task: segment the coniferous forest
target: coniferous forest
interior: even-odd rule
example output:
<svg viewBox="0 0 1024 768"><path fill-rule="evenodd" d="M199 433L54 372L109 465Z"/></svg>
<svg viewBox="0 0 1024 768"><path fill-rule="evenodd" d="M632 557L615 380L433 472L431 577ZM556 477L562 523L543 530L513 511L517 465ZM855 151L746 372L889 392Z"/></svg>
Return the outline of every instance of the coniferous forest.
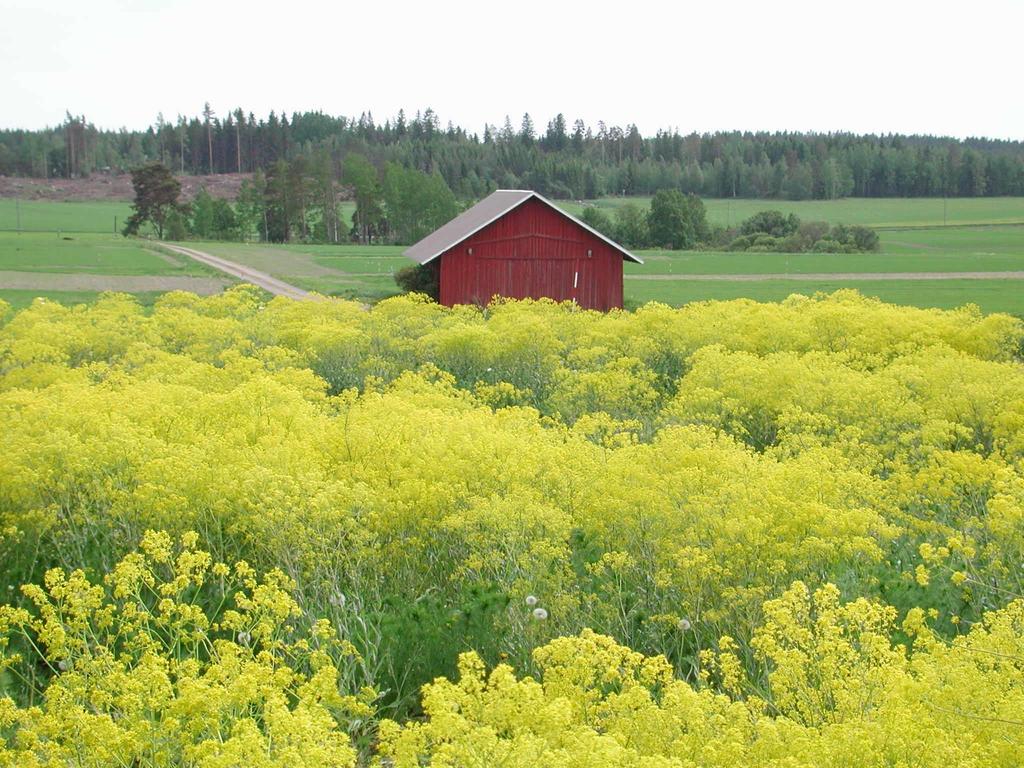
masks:
<svg viewBox="0 0 1024 768"><path fill-rule="evenodd" d="M689 133L661 129L647 136L635 125L616 126L570 122L561 113L543 125L525 114L518 122L506 117L501 125L486 125L480 134L443 121L431 108L408 117L403 111L379 124L369 112L355 118L308 112L258 117L239 108L222 117L206 106L200 115L168 122L161 114L155 123L142 130L106 130L70 113L62 125L38 130L0 130L0 174L39 177L78 177L96 173L118 173L157 160L179 173L201 174L270 171L276 163L302 158L323 175L341 179L345 156L358 153L380 168L389 163L440 175L459 199L478 198L495 188L530 188L554 198L593 198L611 194L646 195L665 188L712 197L823 199L846 197L999 196L1024 194L1024 142L926 136L745 132Z"/></svg>

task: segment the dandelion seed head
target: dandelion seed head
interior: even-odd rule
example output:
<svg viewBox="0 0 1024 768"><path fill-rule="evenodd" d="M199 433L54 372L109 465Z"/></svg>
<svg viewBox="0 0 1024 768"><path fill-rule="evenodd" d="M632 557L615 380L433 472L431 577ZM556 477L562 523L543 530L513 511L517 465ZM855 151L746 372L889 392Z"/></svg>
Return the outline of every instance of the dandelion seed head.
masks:
<svg viewBox="0 0 1024 768"><path fill-rule="evenodd" d="M692 626L690 621L686 618L681 618L677 623L678 628L683 631L689 631Z"/></svg>
<svg viewBox="0 0 1024 768"><path fill-rule="evenodd" d="M531 594L526 597L525 600L526 605L531 608L537 605L539 601L537 597Z"/></svg>
<svg viewBox="0 0 1024 768"><path fill-rule="evenodd" d="M548 611L542 607L538 607L533 610L532 614L534 618L539 621L547 620L548 616Z"/></svg>

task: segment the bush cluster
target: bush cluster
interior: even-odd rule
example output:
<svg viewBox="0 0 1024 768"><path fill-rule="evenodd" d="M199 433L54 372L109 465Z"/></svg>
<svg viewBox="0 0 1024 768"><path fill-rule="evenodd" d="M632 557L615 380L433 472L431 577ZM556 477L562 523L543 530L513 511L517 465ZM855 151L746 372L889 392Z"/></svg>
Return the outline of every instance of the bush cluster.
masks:
<svg viewBox="0 0 1024 768"><path fill-rule="evenodd" d="M439 274L438 265L434 263L425 265L411 265L398 270L394 274L394 279L397 286L407 293L418 293L423 294L435 300L439 300Z"/></svg>
<svg viewBox="0 0 1024 768"><path fill-rule="evenodd" d="M703 203L694 196L685 197L679 192L665 193L648 211L631 202L615 208L615 220L600 208L586 207L580 217L583 222L607 236L631 248L659 248L682 249L707 248L734 251L800 253L804 252L849 253L878 251L880 238L872 228L856 225L831 224L817 221L802 222L794 213L786 215L776 210L761 211L741 223L738 227L728 228L708 224Z"/></svg>
<svg viewBox="0 0 1024 768"><path fill-rule="evenodd" d="M875 251L879 250L879 236L871 228L858 225L830 225L825 222L803 222L794 214L784 215L778 211L762 211L746 220L735 230L720 230L715 239L732 251L799 253L811 251L822 253L854 253Z"/></svg>

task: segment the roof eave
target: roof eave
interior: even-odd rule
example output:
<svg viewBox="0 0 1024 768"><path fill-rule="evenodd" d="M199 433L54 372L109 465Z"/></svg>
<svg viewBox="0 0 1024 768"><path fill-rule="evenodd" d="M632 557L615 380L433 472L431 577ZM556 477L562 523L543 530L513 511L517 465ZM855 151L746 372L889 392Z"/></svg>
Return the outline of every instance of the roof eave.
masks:
<svg viewBox="0 0 1024 768"><path fill-rule="evenodd" d="M458 245L521 205L533 196L540 196L534 192L526 190L500 190L511 192L530 192L530 193L516 201L496 214L491 218L447 245L432 255L421 261L413 257L409 257L421 265L427 264ZM408 257L409 251L414 250L416 243L407 249L403 254Z"/></svg>

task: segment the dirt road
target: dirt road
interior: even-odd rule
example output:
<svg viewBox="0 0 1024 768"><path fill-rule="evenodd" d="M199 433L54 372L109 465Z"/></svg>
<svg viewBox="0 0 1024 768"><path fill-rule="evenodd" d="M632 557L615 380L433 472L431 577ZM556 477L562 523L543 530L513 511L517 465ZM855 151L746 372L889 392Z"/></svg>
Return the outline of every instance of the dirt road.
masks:
<svg viewBox="0 0 1024 768"><path fill-rule="evenodd" d="M262 288L276 296L284 296L299 300L313 300L319 298L309 292L278 279L264 272L191 248L161 242L162 246L177 253L187 256L199 262L232 276Z"/></svg>

